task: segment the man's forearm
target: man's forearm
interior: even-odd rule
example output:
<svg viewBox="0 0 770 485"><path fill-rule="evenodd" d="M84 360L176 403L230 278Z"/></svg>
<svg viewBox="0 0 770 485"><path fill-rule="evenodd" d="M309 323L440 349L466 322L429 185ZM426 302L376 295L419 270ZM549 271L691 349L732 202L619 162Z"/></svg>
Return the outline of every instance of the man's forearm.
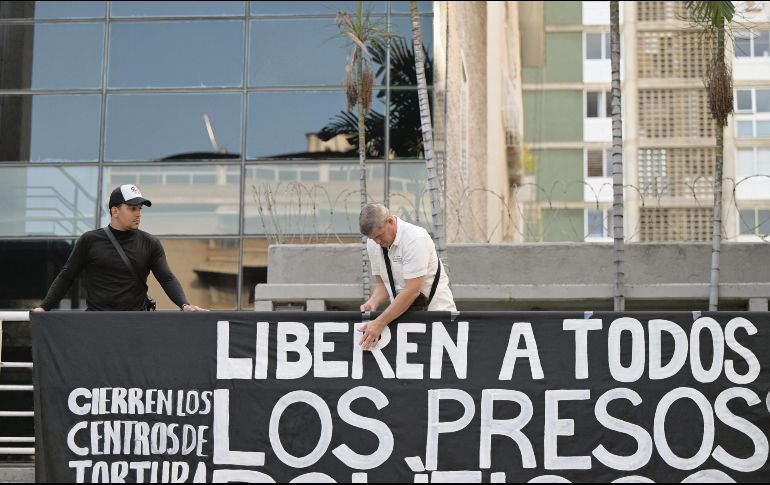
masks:
<svg viewBox="0 0 770 485"><path fill-rule="evenodd" d="M383 313L374 320L384 328L391 322L399 317L408 310L419 294L419 290L412 290L407 288L401 291Z"/></svg>
<svg viewBox="0 0 770 485"><path fill-rule="evenodd" d="M375 307L379 307L384 302L390 298L384 285L377 283L375 287L369 302L375 306Z"/></svg>

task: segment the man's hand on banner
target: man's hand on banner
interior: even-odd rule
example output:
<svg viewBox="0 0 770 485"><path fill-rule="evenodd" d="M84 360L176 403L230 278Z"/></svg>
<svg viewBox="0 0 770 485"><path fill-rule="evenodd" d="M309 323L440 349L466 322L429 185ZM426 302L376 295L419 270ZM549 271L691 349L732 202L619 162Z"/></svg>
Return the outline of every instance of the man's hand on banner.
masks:
<svg viewBox="0 0 770 485"><path fill-rule="evenodd" d="M380 336L383 330L387 325L383 325L376 320L374 320L365 324L357 330L363 333L363 335L359 343L363 350L372 350L377 344L380 338Z"/></svg>

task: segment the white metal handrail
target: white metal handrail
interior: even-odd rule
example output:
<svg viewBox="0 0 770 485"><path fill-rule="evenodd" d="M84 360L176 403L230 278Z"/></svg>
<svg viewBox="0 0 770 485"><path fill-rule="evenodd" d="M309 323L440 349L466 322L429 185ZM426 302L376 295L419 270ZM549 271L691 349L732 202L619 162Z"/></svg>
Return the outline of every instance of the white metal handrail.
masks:
<svg viewBox="0 0 770 485"><path fill-rule="evenodd" d="M0 311L0 371L5 368L29 369L33 368L33 362L4 362L2 358L2 344L3 322L28 322L30 318L28 311ZM30 447L10 446L0 447L0 455L35 455L35 449ZM35 443L34 437L24 436L11 436L7 437L0 437L0 445L26 444ZM34 411L30 410L26 411L0 411L0 418L34 418ZM32 384L27 385L0 385L0 393L5 392L31 392L35 389ZM5 427L0 425L0 429L5 429Z"/></svg>

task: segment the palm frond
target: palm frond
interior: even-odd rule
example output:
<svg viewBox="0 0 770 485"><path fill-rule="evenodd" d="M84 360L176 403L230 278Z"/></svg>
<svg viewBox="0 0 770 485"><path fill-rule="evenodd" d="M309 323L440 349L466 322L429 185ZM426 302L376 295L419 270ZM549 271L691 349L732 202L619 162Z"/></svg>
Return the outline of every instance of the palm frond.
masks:
<svg viewBox="0 0 770 485"><path fill-rule="evenodd" d="M732 1L702 1L689 0L685 2L685 8L690 12L691 20L703 25L710 25L715 27L719 25L724 25L724 22L731 22L735 14L735 7Z"/></svg>

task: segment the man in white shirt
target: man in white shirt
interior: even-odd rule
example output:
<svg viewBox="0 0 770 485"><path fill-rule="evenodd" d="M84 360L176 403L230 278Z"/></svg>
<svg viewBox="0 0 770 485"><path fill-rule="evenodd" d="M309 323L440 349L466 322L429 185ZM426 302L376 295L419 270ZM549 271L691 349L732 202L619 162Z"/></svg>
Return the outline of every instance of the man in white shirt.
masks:
<svg viewBox="0 0 770 485"><path fill-rule="evenodd" d="M359 344L367 351L376 345L383 329L391 322L411 308L433 311L457 311L449 285L449 280L439 261L433 241L425 229L402 220L391 214L383 204L368 204L362 209L359 219L361 233L369 238L367 242L367 252L376 281L372 295L360 308L362 312L376 311L387 299L390 303L380 316L364 325L360 330L364 334ZM390 272L385 257L390 265Z"/></svg>

